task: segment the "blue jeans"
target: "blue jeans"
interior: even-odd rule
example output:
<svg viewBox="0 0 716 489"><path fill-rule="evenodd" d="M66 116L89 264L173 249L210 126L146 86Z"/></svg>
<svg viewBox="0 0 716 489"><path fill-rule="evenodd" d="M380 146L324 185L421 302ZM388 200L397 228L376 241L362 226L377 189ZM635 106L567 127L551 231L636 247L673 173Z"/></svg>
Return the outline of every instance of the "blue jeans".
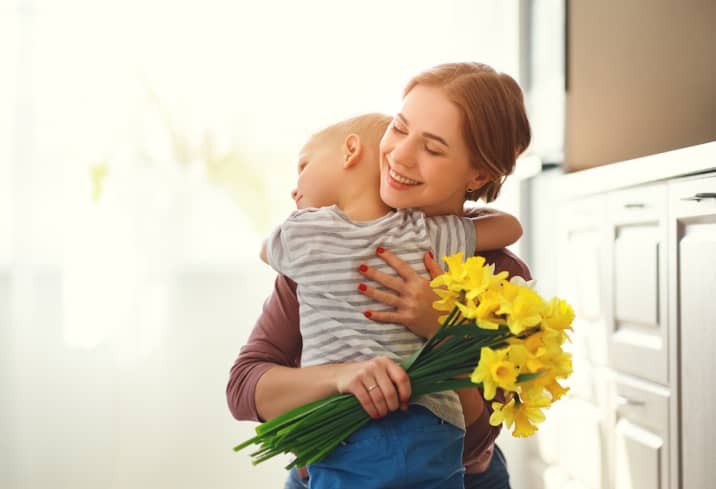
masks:
<svg viewBox="0 0 716 489"><path fill-rule="evenodd" d="M413 405L407 412L395 411L380 420L370 422L350 437L319 463L311 464L309 468L309 489L340 489L344 488L381 489L415 488L430 489L463 489L464 468L462 464L462 453L464 441L464 431L441 420L424 407Z"/></svg>
<svg viewBox="0 0 716 489"><path fill-rule="evenodd" d="M509 482L509 477L505 458L499 446L495 446L495 451L487 470L483 473L465 474L464 483L465 489L511 489ZM308 489L308 481L300 478L294 467L289 473L284 489Z"/></svg>

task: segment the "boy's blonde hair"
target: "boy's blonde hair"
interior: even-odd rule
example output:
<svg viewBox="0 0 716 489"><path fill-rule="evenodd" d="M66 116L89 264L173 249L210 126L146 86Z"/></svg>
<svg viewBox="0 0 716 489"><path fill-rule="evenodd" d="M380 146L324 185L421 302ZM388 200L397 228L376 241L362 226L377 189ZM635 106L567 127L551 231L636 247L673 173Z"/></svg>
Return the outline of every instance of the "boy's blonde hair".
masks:
<svg viewBox="0 0 716 489"><path fill-rule="evenodd" d="M380 113L367 113L350 118L331 125L315 133L311 138L317 140L328 136L339 138L344 138L352 133L357 134L370 152L378 152L378 145L380 140L386 131L392 119L390 116Z"/></svg>

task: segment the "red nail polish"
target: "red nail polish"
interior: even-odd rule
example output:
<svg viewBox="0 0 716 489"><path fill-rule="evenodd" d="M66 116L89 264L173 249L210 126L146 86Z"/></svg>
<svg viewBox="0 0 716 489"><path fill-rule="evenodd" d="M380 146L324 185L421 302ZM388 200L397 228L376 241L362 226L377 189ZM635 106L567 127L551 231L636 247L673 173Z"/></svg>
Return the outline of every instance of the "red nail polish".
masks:
<svg viewBox="0 0 716 489"><path fill-rule="evenodd" d="M434 254L433 256L432 250L431 252L429 249L428 254L431 259L434 259Z"/></svg>
<svg viewBox="0 0 716 489"><path fill-rule="evenodd" d="M366 291L367 290L367 286L365 284L361 283L358 286L358 290L362 291Z"/></svg>
<svg viewBox="0 0 716 489"><path fill-rule="evenodd" d="M372 312L370 311L366 311L365 310L364 315L367 318L371 318L372 316Z"/></svg>
<svg viewBox="0 0 716 489"><path fill-rule="evenodd" d="M385 249L382 247L377 247L377 254L381 254L385 252Z"/></svg>
<svg viewBox="0 0 716 489"><path fill-rule="evenodd" d="M364 273L367 272L368 268L365 264L361 264L359 267L359 271Z"/></svg>

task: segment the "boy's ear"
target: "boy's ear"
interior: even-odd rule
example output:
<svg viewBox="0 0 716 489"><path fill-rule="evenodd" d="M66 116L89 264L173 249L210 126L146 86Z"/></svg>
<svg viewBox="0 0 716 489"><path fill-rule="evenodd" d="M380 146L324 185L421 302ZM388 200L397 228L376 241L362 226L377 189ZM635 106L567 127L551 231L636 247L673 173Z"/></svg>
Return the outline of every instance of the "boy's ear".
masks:
<svg viewBox="0 0 716 489"><path fill-rule="evenodd" d="M343 145L344 161L343 168L346 169L352 167L359 162L362 155L363 147L360 137L356 133L351 133L345 138Z"/></svg>

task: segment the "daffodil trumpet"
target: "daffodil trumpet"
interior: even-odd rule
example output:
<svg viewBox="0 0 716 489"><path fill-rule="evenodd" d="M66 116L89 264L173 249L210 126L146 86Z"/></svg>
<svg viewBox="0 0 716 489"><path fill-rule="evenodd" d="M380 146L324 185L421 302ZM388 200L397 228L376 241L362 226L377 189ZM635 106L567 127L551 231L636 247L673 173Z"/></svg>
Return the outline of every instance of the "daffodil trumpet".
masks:
<svg viewBox="0 0 716 489"><path fill-rule="evenodd" d="M555 298L546 302L522 280L514 279L508 282L506 273L494 274L494 268L486 264L482 257L473 257L463 262L462 253L445 258L449 270L430 282L440 300L433 303L435 309L450 312L442 317L439 329L419 350L400 363L410 377L413 397L443 391L472 387L481 387L485 401L492 401L490 423L494 425L504 424L513 430L513 436L529 436L537 431L539 423L545 419L543 410L566 393L568 389L557 382L571 375L571 355L562 349L574 318L573 310L563 299ZM260 448L251 455L255 465L281 453L293 453L296 457L287 467L307 465L321 460L354 432L371 420L352 394L341 394L301 406L256 427L256 436L234 447L235 452L254 444ZM499 388L505 402L493 401Z"/></svg>

